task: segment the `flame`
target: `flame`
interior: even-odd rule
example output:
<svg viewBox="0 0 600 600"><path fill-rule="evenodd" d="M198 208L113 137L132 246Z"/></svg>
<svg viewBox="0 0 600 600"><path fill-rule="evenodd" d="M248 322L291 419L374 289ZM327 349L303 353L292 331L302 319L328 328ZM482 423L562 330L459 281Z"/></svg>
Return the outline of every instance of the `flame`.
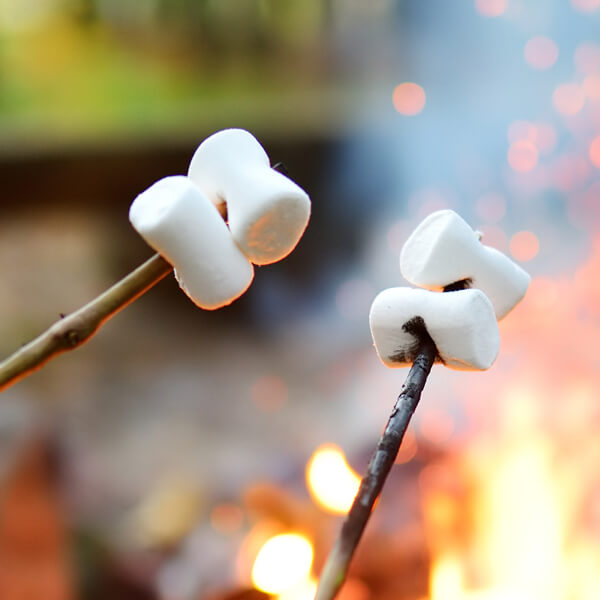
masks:
<svg viewBox="0 0 600 600"><path fill-rule="evenodd" d="M307 466L306 475L309 491L316 502L324 509L336 514L346 514L351 506L360 484L360 478L349 465L341 449L333 445L322 445L314 452Z"/></svg>
<svg viewBox="0 0 600 600"><path fill-rule="evenodd" d="M274 536L267 540L261 548L254 562L251 574L253 585L259 590L269 594L284 594L282 600L300 599L301 596L288 595L298 590L299 586L304 586L309 579L314 554L311 542L305 537L296 533L287 533Z"/></svg>
<svg viewBox="0 0 600 600"><path fill-rule="evenodd" d="M465 501L454 485L445 490L441 467L429 467L422 482L426 499L424 512L430 535L433 557L430 575L430 600L589 600L600 597L600 543L588 532L582 532L577 527L583 492L579 473L574 473L557 459L557 448L554 439L544 428L538 398L533 390L523 387L508 390L504 403L499 443L485 442L478 451L464 456L457 472L466 473L471 493ZM578 417L585 418L586 390L582 388L569 393ZM471 520L467 525L464 521L466 512Z"/></svg>
<svg viewBox="0 0 600 600"><path fill-rule="evenodd" d="M419 480L423 494L423 514L431 557L429 600L590 600L600 598L600 440L597 434L600 411L597 397L600 386L600 372L586 363L584 358L595 355L597 341L600 337L600 238L595 238L589 258L572 274L554 278L534 278L525 300L503 327L503 343L529 358L524 365L512 364L495 386L489 386L484 409L481 402L481 390L464 390L475 434L457 452L424 469Z"/></svg>
<svg viewBox="0 0 600 600"><path fill-rule="evenodd" d="M277 597L277 600L314 600L317 588L317 580L311 577L308 577L284 592Z"/></svg>

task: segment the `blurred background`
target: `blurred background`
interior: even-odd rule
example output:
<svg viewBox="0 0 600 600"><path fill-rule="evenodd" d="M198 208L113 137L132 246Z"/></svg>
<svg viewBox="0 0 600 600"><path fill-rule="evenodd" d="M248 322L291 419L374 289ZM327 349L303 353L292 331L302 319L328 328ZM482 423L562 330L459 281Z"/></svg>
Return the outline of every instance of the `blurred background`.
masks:
<svg viewBox="0 0 600 600"><path fill-rule="evenodd" d="M404 284L397 261L403 242L424 216L439 208L452 208L483 233L483 242L504 251L531 273L533 281L524 301L501 323L502 349L496 364L486 373L464 373L435 366L403 447L354 561L341 600L597 600L600 596L600 361L597 350L600 331L600 0L303 0L0 0L0 355L7 356L64 314L79 308L153 253L128 224L128 206L138 193L165 175L184 173L199 141L222 127L247 127L312 197L314 215L297 250L279 264L258 268L251 290L230 307L214 312L198 311L169 277L109 322L90 342L4 392L0 400L0 597L4 599L311 600L318 574L407 372L383 368L372 347L367 318L370 303L381 289Z"/></svg>

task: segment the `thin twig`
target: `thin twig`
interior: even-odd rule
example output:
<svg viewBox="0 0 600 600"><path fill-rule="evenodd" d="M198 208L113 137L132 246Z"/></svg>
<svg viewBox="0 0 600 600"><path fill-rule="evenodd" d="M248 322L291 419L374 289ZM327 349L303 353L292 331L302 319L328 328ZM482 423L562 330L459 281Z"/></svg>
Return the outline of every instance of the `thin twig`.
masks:
<svg viewBox="0 0 600 600"><path fill-rule="evenodd" d="M52 325L48 330L24 346L0 363L0 392L42 367L45 363L58 354L77 348L90 338L101 325L160 281L174 269L160 254L156 254L106 291L83 307ZM222 218L227 222L227 208L224 202L215 205Z"/></svg>
<svg viewBox="0 0 600 600"><path fill-rule="evenodd" d="M336 596L345 580L350 562L371 514L374 503L380 494L388 474L394 462L410 420L416 408L429 373L437 355L436 346L424 327L419 333L420 346L385 429L372 456L365 475L362 480L357 494L321 574L315 600L333 600Z"/></svg>
<svg viewBox="0 0 600 600"><path fill-rule="evenodd" d="M55 323L45 332L18 350L0 364L0 392L40 368L49 360L60 353L77 348L93 335L101 325L160 281L172 270L172 266L159 255L156 254L102 294L75 312Z"/></svg>

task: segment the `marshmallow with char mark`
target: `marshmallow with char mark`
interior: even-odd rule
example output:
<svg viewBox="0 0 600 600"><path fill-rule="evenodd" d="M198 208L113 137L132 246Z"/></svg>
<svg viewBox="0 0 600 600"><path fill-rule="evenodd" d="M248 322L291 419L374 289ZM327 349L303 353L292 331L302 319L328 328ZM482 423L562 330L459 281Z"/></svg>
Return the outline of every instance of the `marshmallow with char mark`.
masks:
<svg viewBox="0 0 600 600"><path fill-rule="evenodd" d="M443 293L405 287L388 288L378 294L371 306L369 319L372 336L377 353L384 364L389 367L403 367L412 365L420 342L414 334L415 320L421 319L434 342L441 360L447 367L460 370L484 370L490 368L499 353L500 337L493 307L484 293L476 289L472 289Z"/></svg>
<svg viewBox="0 0 600 600"><path fill-rule="evenodd" d="M162 255L175 268L175 274L180 286L196 305L205 309L216 309L229 304L244 293L252 281L254 273L253 266L238 247L217 209L189 178L182 176L172 176L161 179L137 196L130 208L129 217L133 226L149 245Z"/></svg>
<svg viewBox="0 0 600 600"><path fill-rule="evenodd" d="M523 297L529 285L530 277L524 270L505 255L497 250L481 243L477 233L457 214L451 210L441 210L431 214L421 222L403 246L400 258L400 266L403 276L414 285L436 291L442 291L445 286L465 280L465 287L479 288L488 296L494 308L498 320L503 318Z"/></svg>
<svg viewBox="0 0 600 600"><path fill-rule="evenodd" d="M188 175L210 199L215 204L226 202L229 226L233 237L249 260L258 265L270 264L287 256L297 244L307 225L310 215L310 199L304 191L288 178L271 168L268 156L258 141L247 131L240 129L227 129L214 134L202 142L191 159Z"/></svg>

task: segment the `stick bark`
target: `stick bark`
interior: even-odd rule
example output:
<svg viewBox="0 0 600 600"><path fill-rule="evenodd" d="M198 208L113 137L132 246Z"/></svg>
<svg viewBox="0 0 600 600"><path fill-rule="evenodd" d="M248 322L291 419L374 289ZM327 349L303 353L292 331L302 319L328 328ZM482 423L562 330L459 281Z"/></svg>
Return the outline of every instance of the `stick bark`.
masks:
<svg viewBox="0 0 600 600"><path fill-rule="evenodd" d="M386 479L396 458L404 435L417 406L426 381L437 355L437 348L425 328L419 333L420 345L399 396L396 402L386 427L371 458L365 475L362 480L357 494L323 569L316 594L315 600L333 600L345 581L350 562L371 514L373 506L380 494Z"/></svg>
<svg viewBox="0 0 600 600"><path fill-rule="evenodd" d="M102 294L75 312L63 318L54 324L45 332L18 350L0 364L0 392L40 368L48 361L62 352L75 349L89 339L101 325L156 284L172 271L172 267L160 254L156 254Z"/></svg>
<svg viewBox="0 0 600 600"><path fill-rule="evenodd" d="M156 254L102 294L83 307L52 325L48 330L24 346L0 363L0 392L38 369L55 356L78 347L86 341L108 320L155 285L170 273L174 268L161 255ZM223 201L215 205L222 218L227 222L227 207Z"/></svg>

